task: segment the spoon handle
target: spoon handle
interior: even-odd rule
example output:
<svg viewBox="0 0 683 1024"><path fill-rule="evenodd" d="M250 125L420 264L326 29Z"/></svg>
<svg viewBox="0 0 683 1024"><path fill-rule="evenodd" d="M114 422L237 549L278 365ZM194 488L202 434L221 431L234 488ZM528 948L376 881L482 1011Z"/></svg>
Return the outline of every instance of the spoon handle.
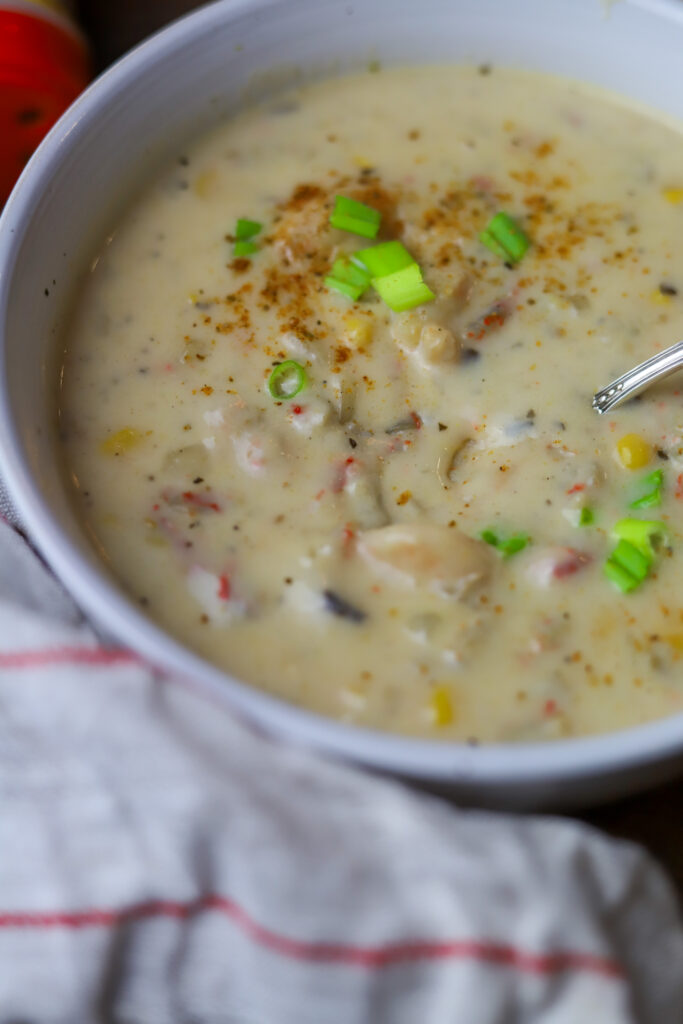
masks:
<svg viewBox="0 0 683 1024"><path fill-rule="evenodd" d="M665 377L683 367L683 340L666 349L630 370L594 395L592 402L592 408L602 415L627 399L639 393L656 381Z"/></svg>

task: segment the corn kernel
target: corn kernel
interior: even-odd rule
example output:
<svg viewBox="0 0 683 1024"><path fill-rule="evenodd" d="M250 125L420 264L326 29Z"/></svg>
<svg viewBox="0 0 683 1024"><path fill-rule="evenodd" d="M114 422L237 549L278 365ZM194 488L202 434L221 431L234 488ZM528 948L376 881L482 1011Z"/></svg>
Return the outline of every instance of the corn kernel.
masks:
<svg viewBox="0 0 683 1024"><path fill-rule="evenodd" d="M373 332L373 326L369 317L363 317L350 314L344 317L345 330L344 331L344 338L346 342L355 348L361 347L367 344L371 341Z"/></svg>
<svg viewBox="0 0 683 1024"><path fill-rule="evenodd" d="M352 157L352 161L354 165L360 168L369 168L373 166L372 162L364 156L359 154L357 154Z"/></svg>
<svg viewBox="0 0 683 1024"><path fill-rule="evenodd" d="M218 177L215 169L211 168L198 175L194 182L193 187L194 193L201 198L208 198L215 193Z"/></svg>
<svg viewBox="0 0 683 1024"><path fill-rule="evenodd" d="M671 647L676 653L683 654L683 633L677 633L665 635L663 638Z"/></svg>
<svg viewBox="0 0 683 1024"><path fill-rule="evenodd" d="M650 293L650 297L651 301L657 304L663 305L667 305L671 303L671 296L663 293L660 289L656 289Z"/></svg>
<svg viewBox="0 0 683 1024"><path fill-rule="evenodd" d="M430 699L430 707L433 723L439 727L444 727L454 722L455 714L452 693L448 687L444 685L438 685L432 692Z"/></svg>
<svg viewBox="0 0 683 1024"><path fill-rule="evenodd" d="M144 434L134 428L126 427L113 434L101 443L100 448L103 454L118 456L123 454L131 449L141 443L144 438Z"/></svg>
<svg viewBox="0 0 683 1024"><path fill-rule="evenodd" d="M652 449L651 445L638 435L631 433L623 436L617 443L617 451L619 459L624 467L631 470L637 470L647 465L652 456Z"/></svg>
<svg viewBox="0 0 683 1024"><path fill-rule="evenodd" d="M676 205L683 202L683 188L667 188L662 190L662 196L669 202Z"/></svg>

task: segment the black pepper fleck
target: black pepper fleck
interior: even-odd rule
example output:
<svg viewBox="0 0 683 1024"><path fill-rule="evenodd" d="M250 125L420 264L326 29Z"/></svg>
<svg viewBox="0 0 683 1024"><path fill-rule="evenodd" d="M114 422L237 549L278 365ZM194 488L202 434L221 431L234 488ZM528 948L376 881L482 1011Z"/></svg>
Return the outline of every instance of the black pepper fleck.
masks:
<svg viewBox="0 0 683 1024"><path fill-rule="evenodd" d="M480 352L473 348L465 348L462 352L461 358L463 363L472 362L478 360L481 356Z"/></svg>
<svg viewBox="0 0 683 1024"><path fill-rule="evenodd" d="M326 610L335 615L355 623L362 623L367 617L367 613L356 607L332 590L328 589L323 592Z"/></svg>

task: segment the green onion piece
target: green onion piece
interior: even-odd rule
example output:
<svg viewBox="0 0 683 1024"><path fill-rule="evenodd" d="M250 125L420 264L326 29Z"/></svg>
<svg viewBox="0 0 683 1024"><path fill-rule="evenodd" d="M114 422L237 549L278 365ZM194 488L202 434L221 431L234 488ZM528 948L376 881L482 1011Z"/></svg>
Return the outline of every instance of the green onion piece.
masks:
<svg viewBox="0 0 683 1024"><path fill-rule="evenodd" d="M530 542L531 538L525 534L516 534L507 539L502 538L489 528L480 533L481 539L498 550L505 559L524 549Z"/></svg>
<svg viewBox="0 0 683 1024"><path fill-rule="evenodd" d="M653 560L628 541L621 539L611 554L609 560L618 565L639 582L645 580Z"/></svg>
<svg viewBox="0 0 683 1024"><path fill-rule="evenodd" d="M627 593L633 590L645 580L651 567L652 559L650 555L645 553L628 540L621 539L604 565L605 574L622 592Z"/></svg>
<svg viewBox="0 0 683 1024"><path fill-rule="evenodd" d="M617 522L612 530L613 535L619 539L628 541L652 562L657 553L659 547L666 542L668 535L666 525L660 521L650 521L631 518L626 518Z"/></svg>
<svg viewBox="0 0 683 1024"><path fill-rule="evenodd" d="M337 195L333 212L330 216L330 223L336 228L358 234L368 238L375 238L378 232L381 220L380 212L360 202L344 196Z"/></svg>
<svg viewBox="0 0 683 1024"><path fill-rule="evenodd" d="M618 538L618 543L607 560L604 567L605 574L623 592L630 592L644 580L648 574L659 548L667 539L667 531L664 522L625 518L616 523L612 531L613 535Z"/></svg>
<svg viewBox="0 0 683 1024"><path fill-rule="evenodd" d="M640 585L640 581L634 577L617 563L608 558L604 565L604 573L606 577L620 589L623 593L627 593L633 590Z"/></svg>
<svg viewBox="0 0 683 1024"><path fill-rule="evenodd" d="M642 496L629 504L629 508L634 509L639 509L658 506L661 504L661 490L663 483L663 471L658 469L648 475L641 481L642 485L648 489Z"/></svg>
<svg viewBox="0 0 683 1024"><path fill-rule="evenodd" d="M521 260L531 245L530 241L524 232L506 212L499 212L491 220L479 236L481 242L497 255L507 261L515 263Z"/></svg>
<svg viewBox="0 0 683 1024"><path fill-rule="evenodd" d="M299 394L307 384L307 377L304 367L294 360L286 360L274 368L267 382L268 389L272 397L277 400L288 400Z"/></svg>
<svg viewBox="0 0 683 1024"><path fill-rule="evenodd" d="M372 284L389 307L395 312L399 312L411 309L434 299L435 295L423 281L421 271L417 263L412 264L394 273L372 279Z"/></svg>
<svg viewBox="0 0 683 1024"><path fill-rule="evenodd" d="M259 246L250 240L236 241L233 247L233 255L238 258L249 256L259 251Z"/></svg>
<svg viewBox="0 0 683 1024"><path fill-rule="evenodd" d="M324 280L325 285L329 288L337 291L345 295L353 301L357 301L365 289L361 286L353 285L347 282L331 276L327 276Z"/></svg>
<svg viewBox="0 0 683 1024"><path fill-rule="evenodd" d="M263 226L261 223L245 218L238 218L234 235L236 240L247 240L252 238L262 230Z"/></svg>
<svg viewBox="0 0 683 1024"><path fill-rule="evenodd" d="M580 527L591 525L594 523L595 517L593 509L588 506L583 506L580 511L578 523Z"/></svg>
<svg viewBox="0 0 683 1024"><path fill-rule="evenodd" d="M661 503L661 490L657 489L639 499L634 501L629 504L630 509L636 510L659 506Z"/></svg>
<svg viewBox="0 0 683 1024"><path fill-rule="evenodd" d="M510 257L508 253L489 230L487 229L479 233L479 240L491 251L505 262L510 260Z"/></svg>
<svg viewBox="0 0 683 1024"><path fill-rule="evenodd" d="M331 269L331 274L325 278L325 283L328 287L336 290L346 295L355 301L359 298L370 284L370 275L366 269L346 258L340 257L334 263Z"/></svg>
<svg viewBox="0 0 683 1024"><path fill-rule="evenodd" d="M358 251L351 256L353 262L367 270L372 278L384 277L404 269L416 262L400 241L388 241Z"/></svg>

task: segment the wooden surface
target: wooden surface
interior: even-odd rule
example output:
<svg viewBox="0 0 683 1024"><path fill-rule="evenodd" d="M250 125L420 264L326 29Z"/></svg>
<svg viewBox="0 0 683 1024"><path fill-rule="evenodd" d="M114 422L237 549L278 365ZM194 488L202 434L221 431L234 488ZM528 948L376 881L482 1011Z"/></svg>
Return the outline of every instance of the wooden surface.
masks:
<svg viewBox="0 0 683 1024"><path fill-rule="evenodd" d="M683 899L683 780L657 788L650 793L609 805L579 816L589 823L615 836L637 841L648 849L666 868L676 883L679 892ZM147 35L189 10L200 5L200 0L81 0L77 5L80 21L93 45L97 69L101 69Z"/></svg>

